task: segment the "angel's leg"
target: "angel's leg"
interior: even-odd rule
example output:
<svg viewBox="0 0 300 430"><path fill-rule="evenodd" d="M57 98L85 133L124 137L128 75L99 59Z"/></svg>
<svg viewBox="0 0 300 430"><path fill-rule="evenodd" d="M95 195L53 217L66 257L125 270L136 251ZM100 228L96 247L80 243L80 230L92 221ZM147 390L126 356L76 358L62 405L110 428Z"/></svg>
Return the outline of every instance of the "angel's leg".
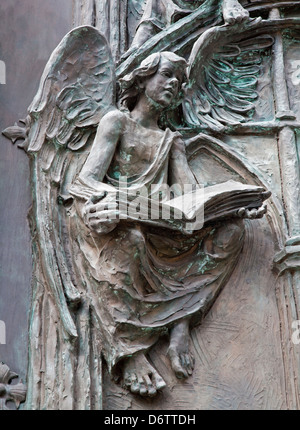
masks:
<svg viewBox="0 0 300 430"><path fill-rule="evenodd" d="M137 30L131 45L128 51L125 52L122 56L121 60L123 61L127 58L139 48L148 40L159 32L159 29L149 21L145 21L140 24Z"/></svg>
<svg viewBox="0 0 300 430"><path fill-rule="evenodd" d="M189 318L185 318L177 323L170 331L170 343L168 351L168 355L170 359L172 368L178 378L186 378L192 374L194 366L194 358L190 351L190 337L189 322Z"/></svg>
<svg viewBox="0 0 300 430"><path fill-rule="evenodd" d="M138 352L131 357L126 360L124 365L123 372L123 378L125 386L132 392L143 396L147 396L152 397L156 395L158 391L166 386L165 382L154 367L150 364L143 352Z"/></svg>

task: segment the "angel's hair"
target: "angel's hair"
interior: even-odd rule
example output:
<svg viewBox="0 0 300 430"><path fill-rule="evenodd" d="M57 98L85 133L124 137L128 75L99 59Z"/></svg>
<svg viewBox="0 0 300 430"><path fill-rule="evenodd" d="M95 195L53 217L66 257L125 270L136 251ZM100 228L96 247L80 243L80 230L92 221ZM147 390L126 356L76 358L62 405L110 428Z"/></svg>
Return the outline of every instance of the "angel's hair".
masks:
<svg viewBox="0 0 300 430"><path fill-rule="evenodd" d="M164 51L165 52L151 54L151 55L141 62L140 66L119 80L120 89L119 102L120 108L125 108L132 111L138 101L139 95L142 91L139 84L143 79L152 77L158 70L161 58L165 58L174 64L183 71L183 78L181 84L181 88L176 98L173 102L171 108L173 108L179 105L182 99L182 86L187 80L186 69L188 65L185 59L177 55L172 52Z"/></svg>

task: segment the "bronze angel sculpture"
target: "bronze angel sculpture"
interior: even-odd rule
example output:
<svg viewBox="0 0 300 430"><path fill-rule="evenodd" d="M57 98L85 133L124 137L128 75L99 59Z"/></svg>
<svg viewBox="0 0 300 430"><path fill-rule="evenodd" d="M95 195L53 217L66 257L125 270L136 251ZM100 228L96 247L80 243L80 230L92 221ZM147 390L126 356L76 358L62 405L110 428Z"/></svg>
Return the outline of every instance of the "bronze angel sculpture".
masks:
<svg viewBox="0 0 300 430"><path fill-rule="evenodd" d="M197 40L188 59L170 51L156 51L152 46L131 55L116 70L107 41L96 28L88 26L78 27L68 33L53 53L44 71L38 92L29 109L22 147L32 156L35 191L34 197L35 223L35 251L39 267L33 301L31 336L31 398L38 398L41 382L34 369L44 367L42 385L53 388L56 382L51 363L56 360L60 363L60 377L68 381L77 380L79 370L86 380L78 383L83 393L92 386L97 392L97 375L102 354L113 379L121 381L131 392L146 396L153 396L166 385L164 380L147 358L148 351L164 335L170 335L168 354L172 368L178 378L186 378L192 374L194 362L189 346L189 330L201 321L232 273L243 245L244 229L243 218L260 218L267 212L263 202L270 195L261 187L255 187L259 200L247 207L242 197L236 210L204 224L203 228L187 233L180 222L128 218L120 216L119 207L109 191L126 181L123 190L129 193L147 189L147 200L158 194L163 201L162 185L199 185L189 165L185 150L186 145L210 138L197 133L203 129L221 130L224 125L243 121L252 109L259 68L259 57L272 43L271 37L260 36L260 20L254 20L234 26L212 27ZM178 130L185 126L195 134L187 140ZM247 36L242 39L237 30L240 25ZM5 133L15 138L20 137L10 129Z"/></svg>

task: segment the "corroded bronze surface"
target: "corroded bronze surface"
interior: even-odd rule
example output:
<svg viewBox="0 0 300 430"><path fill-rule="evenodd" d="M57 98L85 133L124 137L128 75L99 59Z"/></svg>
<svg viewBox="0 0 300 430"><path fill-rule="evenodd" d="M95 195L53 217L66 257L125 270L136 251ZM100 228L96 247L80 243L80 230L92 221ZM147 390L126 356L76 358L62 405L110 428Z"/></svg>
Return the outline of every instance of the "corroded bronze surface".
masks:
<svg viewBox="0 0 300 430"><path fill-rule="evenodd" d="M300 10L296 2L239 2L235 0L189 2L184 0L80 2L74 1L74 29L66 35L50 57L23 126L8 127L3 133L13 141L20 140L31 161L33 192L32 227L35 263L29 337L30 349L27 408L68 409L171 409L277 409L298 408L297 345L290 347L292 322L298 320L298 282L300 229L298 145L299 109L297 101ZM188 210L192 196L175 208L185 214L182 218L151 216L151 202L155 200L162 213L186 185L203 186L205 203ZM204 224L191 230L185 226L190 214L199 215L204 206Z"/></svg>

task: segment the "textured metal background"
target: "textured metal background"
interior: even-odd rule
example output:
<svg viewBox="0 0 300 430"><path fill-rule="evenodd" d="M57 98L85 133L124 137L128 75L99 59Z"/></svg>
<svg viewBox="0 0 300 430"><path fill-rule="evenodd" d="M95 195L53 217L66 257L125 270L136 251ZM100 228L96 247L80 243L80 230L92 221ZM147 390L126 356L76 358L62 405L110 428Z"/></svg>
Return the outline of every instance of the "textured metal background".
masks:
<svg viewBox="0 0 300 430"><path fill-rule="evenodd" d="M29 161L25 152L13 146L4 136L0 135L0 320L4 321L6 326L6 345L0 345L0 361L4 361L11 369L25 379L27 367L28 341L28 322L31 298L31 281L32 267L30 230L27 215L31 205ZM42 71L52 51L62 38L72 27L72 0L49 0L45 1L33 0L3 0L0 5L0 60L6 63L6 85L0 85L0 130L12 125L20 118L25 118L27 109L37 90Z"/></svg>

